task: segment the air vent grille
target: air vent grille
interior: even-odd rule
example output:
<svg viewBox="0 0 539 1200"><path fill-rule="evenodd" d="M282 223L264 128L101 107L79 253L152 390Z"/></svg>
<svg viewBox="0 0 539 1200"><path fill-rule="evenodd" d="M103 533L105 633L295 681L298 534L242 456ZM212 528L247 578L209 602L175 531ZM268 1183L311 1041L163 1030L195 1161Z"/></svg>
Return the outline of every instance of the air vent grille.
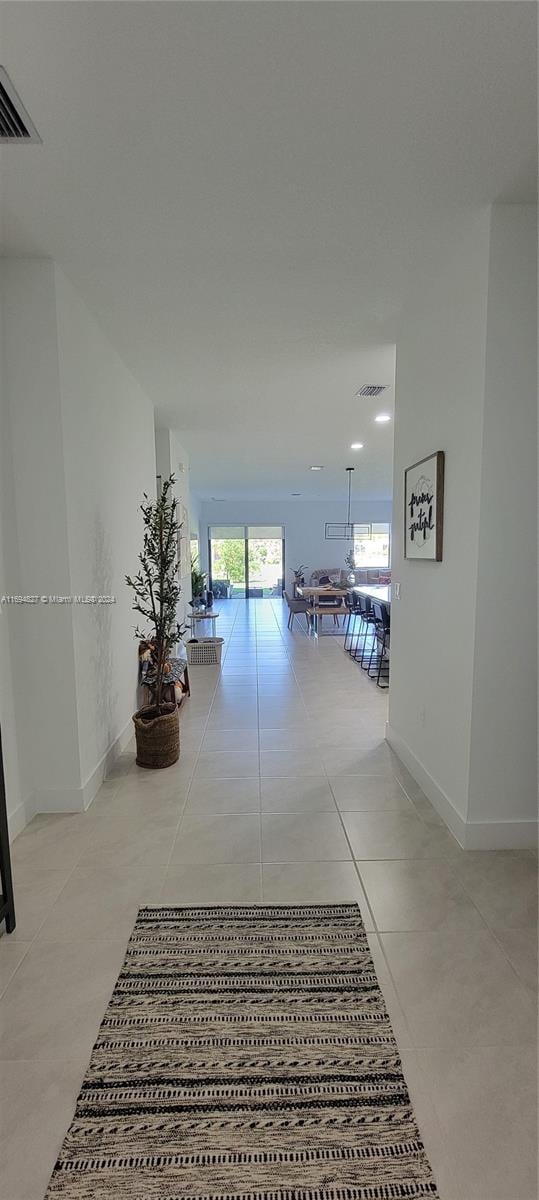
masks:
<svg viewBox="0 0 539 1200"><path fill-rule="evenodd" d="M357 391L356 396L361 397L377 397L387 390L388 385L365 384Z"/></svg>
<svg viewBox="0 0 539 1200"><path fill-rule="evenodd" d="M0 66L0 144L11 143L39 143L41 140L12 83L5 69Z"/></svg>

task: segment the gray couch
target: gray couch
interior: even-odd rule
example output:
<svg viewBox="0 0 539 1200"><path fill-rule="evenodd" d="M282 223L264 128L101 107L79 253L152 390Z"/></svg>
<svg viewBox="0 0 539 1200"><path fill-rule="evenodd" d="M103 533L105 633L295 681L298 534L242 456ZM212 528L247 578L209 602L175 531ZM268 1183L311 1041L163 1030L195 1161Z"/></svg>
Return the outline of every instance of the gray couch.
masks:
<svg viewBox="0 0 539 1200"><path fill-rule="evenodd" d="M354 572L356 586L365 586L391 582L391 570L384 568L357 568ZM309 585L313 587L318 586L320 578L324 576L329 576L331 582L338 586L346 586L350 572L348 568L318 568L311 573Z"/></svg>

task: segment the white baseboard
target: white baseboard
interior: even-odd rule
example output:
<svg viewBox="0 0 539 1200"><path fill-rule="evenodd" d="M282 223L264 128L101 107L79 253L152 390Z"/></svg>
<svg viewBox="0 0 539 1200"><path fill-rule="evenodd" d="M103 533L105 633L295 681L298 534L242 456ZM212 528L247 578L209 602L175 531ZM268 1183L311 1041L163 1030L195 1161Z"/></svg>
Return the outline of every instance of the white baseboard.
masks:
<svg viewBox="0 0 539 1200"><path fill-rule="evenodd" d="M32 805L34 815L52 813L71 813L84 811L83 800L83 789L79 788L59 789L42 789L34 793Z"/></svg>
<svg viewBox="0 0 539 1200"><path fill-rule="evenodd" d="M465 848L466 823L444 792L437 784L404 741L387 722L385 730L386 740L423 791L461 846Z"/></svg>
<svg viewBox="0 0 539 1200"><path fill-rule="evenodd" d="M115 764L119 756L125 749L131 739L133 732L132 718L130 718L126 725L106 752L81 789L84 812L92 802L111 769Z"/></svg>
<svg viewBox="0 0 539 1200"><path fill-rule="evenodd" d="M17 806L14 811L8 814L8 821L9 839L11 843L15 838L27 825L35 814L32 802L28 799Z"/></svg>
<svg viewBox="0 0 539 1200"><path fill-rule="evenodd" d="M110 770L131 739L133 726L131 717L128 722L88 777L84 785L78 788L45 790L34 793L32 805L32 814L43 813L84 812L89 807Z"/></svg>
<svg viewBox="0 0 539 1200"><path fill-rule="evenodd" d="M536 849L538 844L538 836L539 826L537 821L523 820L516 821L500 821L466 822L466 849L473 850Z"/></svg>
<svg viewBox="0 0 539 1200"><path fill-rule="evenodd" d="M441 789L407 744L387 723L385 732L386 740L423 791L461 846L469 850L532 849L537 847L539 826L537 821L526 820L470 822L466 821L456 809L445 792Z"/></svg>

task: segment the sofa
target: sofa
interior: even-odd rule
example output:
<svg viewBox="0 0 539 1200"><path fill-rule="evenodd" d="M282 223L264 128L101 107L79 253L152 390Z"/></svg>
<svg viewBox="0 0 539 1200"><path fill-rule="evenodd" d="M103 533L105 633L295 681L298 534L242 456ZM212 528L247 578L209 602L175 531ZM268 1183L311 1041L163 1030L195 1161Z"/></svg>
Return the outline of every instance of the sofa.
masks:
<svg viewBox="0 0 539 1200"><path fill-rule="evenodd" d="M309 586L314 587L319 586L320 578L326 576L330 578L331 582L337 585L346 583L347 571L340 568L319 568L311 572Z"/></svg>

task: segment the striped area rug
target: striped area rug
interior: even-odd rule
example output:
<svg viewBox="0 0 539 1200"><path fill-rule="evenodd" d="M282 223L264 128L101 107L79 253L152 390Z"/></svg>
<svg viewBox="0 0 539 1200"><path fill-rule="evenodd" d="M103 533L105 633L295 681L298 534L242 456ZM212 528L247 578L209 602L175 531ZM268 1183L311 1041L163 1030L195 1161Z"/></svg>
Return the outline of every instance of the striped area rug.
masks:
<svg viewBox="0 0 539 1200"><path fill-rule="evenodd" d="M140 910L121 971L94 1048L72 1122L48 1187L47 1200L270 1200L411 1200L438 1195L413 1112L392 1030L373 966L359 910L355 903L317 906L152 907Z"/></svg>

